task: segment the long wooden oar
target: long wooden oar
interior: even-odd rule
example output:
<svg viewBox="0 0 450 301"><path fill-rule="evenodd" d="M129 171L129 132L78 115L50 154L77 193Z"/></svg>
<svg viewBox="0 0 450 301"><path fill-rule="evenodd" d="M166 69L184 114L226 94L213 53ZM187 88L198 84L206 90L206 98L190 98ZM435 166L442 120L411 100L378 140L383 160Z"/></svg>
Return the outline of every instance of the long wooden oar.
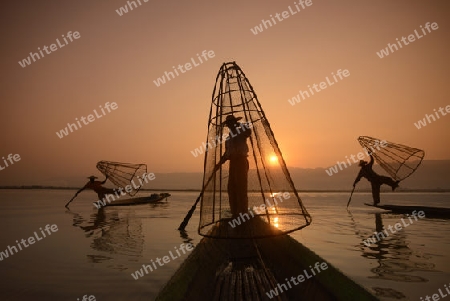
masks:
<svg viewBox="0 0 450 301"><path fill-rule="evenodd" d="M212 179L219 166L216 165L210 177L206 183L203 187L199 195L194 204L189 211L183 221L180 225L178 229L178 230L183 231L187 225L195 210L197 205L201 198L205 190L209 183Z"/></svg>
<svg viewBox="0 0 450 301"><path fill-rule="evenodd" d="M352 196L356 186L353 186L353 188L351 192L351 194L348 201L347 205L347 209L348 208L351 201Z"/></svg>
<svg viewBox="0 0 450 301"><path fill-rule="evenodd" d="M69 201L65 206L67 209L69 204L70 203L77 197L78 193L78 191Z"/></svg>

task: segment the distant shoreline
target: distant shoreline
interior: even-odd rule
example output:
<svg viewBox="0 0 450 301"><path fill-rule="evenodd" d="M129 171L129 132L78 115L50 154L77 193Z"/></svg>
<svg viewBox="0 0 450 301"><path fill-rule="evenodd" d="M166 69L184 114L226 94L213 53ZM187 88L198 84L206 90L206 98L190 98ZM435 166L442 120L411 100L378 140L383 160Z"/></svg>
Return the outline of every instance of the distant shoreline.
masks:
<svg viewBox="0 0 450 301"><path fill-rule="evenodd" d="M78 190L80 187L65 187L51 186L31 185L27 186L23 186L0 186L0 189L18 189L16 190L23 189L52 190ZM409 189L406 188L402 189L398 189L397 192L416 192L443 193L450 192L450 189ZM166 189L168 188L160 189L155 189L142 189L139 191L146 191L153 192L151 191L172 192L200 192L200 189ZM349 193L352 189L346 190L319 190L315 189L309 190L302 190L296 189L300 193L335 193L340 192L345 193ZM371 192L371 189L360 189L354 193L365 192ZM388 190L382 190L382 192L391 192ZM258 192L257 190L253 192Z"/></svg>

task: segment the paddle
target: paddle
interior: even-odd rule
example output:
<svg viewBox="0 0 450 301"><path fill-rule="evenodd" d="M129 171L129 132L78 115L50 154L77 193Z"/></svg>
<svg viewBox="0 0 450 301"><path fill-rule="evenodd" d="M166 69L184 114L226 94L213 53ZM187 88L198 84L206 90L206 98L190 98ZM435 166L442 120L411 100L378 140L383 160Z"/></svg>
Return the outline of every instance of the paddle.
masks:
<svg viewBox="0 0 450 301"><path fill-rule="evenodd" d="M70 203L75 199L75 198L78 194L80 192L77 192L65 206L67 209L69 204Z"/></svg>
<svg viewBox="0 0 450 301"><path fill-rule="evenodd" d="M187 225L195 210L197 205L201 198L207 186L212 179L220 165L216 165L210 177L207 181L205 185L203 187L199 195L194 204L189 211L183 221L180 225L178 229L178 230L183 231Z"/></svg>
<svg viewBox="0 0 450 301"><path fill-rule="evenodd" d="M351 195L350 196L347 204L347 208L348 208L351 201L352 196L356 186L354 184L352 191L351 190Z"/></svg>

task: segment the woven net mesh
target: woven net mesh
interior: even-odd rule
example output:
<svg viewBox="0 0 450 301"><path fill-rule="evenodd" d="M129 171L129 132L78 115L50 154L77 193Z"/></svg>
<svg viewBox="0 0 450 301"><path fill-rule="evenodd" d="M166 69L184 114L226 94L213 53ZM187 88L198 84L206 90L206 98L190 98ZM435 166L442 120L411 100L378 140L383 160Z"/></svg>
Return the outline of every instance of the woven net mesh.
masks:
<svg viewBox="0 0 450 301"><path fill-rule="evenodd" d="M414 173L421 163L425 155L424 151L419 149L396 143L386 141L386 143L381 143L381 140L372 137L364 136L360 136L358 140L361 146L367 149L372 155L377 163L395 180L401 181L408 177L413 173Z"/></svg>
<svg viewBox="0 0 450 301"><path fill-rule="evenodd" d="M217 75L208 122L208 132L204 164L203 193L201 201L201 209L199 227L199 235L221 238L238 238L263 237L284 234L300 229L310 224L311 218L303 205L291 178L269 123L250 83L243 72L237 64L233 62L223 64ZM225 120L231 115L237 118L241 128L247 129L248 166L247 187L246 191L237 196L241 209L243 204L245 208L236 214L230 207L230 191L241 185L236 179L246 181L235 170L230 173L231 159L222 164L218 164L226 151L227 140L233 140L228 127L224 125ZM275 231L267 231L268 227ZM229 187L228 182L234 183Z"/></svg>
<svg viewBox="0 0 450 301"><path fill-rule="evenodd" d="M99 161L96 166L99 171L106 176L107 176L110 181L119 187L123 188L125 192L131 196L134 196L138 192L142 185L142 180L147 172L147 168L146 164L138 164L124 163L108 161ZM124 189L127 187L128 185L128 189Z"/></svg>

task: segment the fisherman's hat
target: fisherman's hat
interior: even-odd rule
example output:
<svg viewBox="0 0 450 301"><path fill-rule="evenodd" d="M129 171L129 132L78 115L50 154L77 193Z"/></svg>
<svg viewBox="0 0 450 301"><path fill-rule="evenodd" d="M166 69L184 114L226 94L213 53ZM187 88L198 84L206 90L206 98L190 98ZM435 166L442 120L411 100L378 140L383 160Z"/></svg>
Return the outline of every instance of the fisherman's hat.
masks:
<svg viewBox="0 0 450 301"><path fill-rule="evenodd" d="M236 117L233 115L228 115L225 120L222 124L222 125L233 124L240 120L241 119L243 118L241 117Z"/></svg>

